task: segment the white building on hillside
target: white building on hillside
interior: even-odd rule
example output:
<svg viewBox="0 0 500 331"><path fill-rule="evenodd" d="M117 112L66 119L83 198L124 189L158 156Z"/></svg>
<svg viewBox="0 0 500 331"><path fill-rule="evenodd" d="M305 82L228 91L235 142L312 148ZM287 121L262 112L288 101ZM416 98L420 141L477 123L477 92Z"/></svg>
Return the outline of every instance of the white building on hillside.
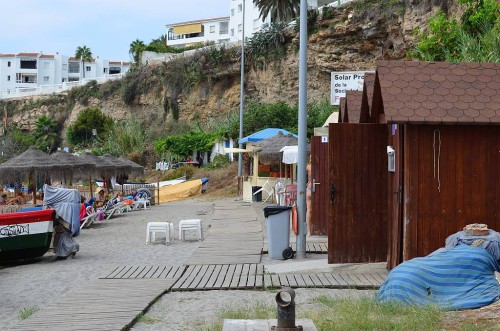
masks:
<svg viewBox="0 0 500 331"><path fill-rule="evenodd" d="M243 25L243 8L245 16L245 38L251 38L253 34L270 25L271 21L269 16L264 20L261 19L259 10L252 0L228 0L230 16L210 19L204 19L175 23L166 25L167 35L167 45L175 47L184 47L200 43L214 42L217 43L241 41ZM338 2L338 0L308 0L309 8L318 8L318 4L319 6L334 2ZM341 0L345 2L350 0Z"/></svg>
<svg viewBox="0 0 500 331"><path fill-rule="evenodd" d="M43 86L57 85L69 82L100 78L112 74L128 72L130 66L130 62L111 62L97 57L89 62L84 63L76 58L58 54L52 55L40 53L19 53L17 54L0 54L0 92L5 92L7 95L19 89L24 89L37 88Z"/></svg>
<svg viewBox="0 0 500 331"><path fill-rule="evenodd" d="M229 17L218 17L220 18L205 19L175 23L166 25L167 33L167 45L175 47L184 47L200 43L214 42L215 43L222 43L230 41L229 34Z"/></svg>

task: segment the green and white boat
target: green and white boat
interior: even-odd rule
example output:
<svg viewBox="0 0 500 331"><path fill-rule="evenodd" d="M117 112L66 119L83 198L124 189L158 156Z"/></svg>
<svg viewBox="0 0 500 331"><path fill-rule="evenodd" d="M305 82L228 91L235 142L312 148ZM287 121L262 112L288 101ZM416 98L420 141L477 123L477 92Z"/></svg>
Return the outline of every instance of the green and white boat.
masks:
<svg viewBox="0 0 500 331"><path fill-rule="evenodd" d="M53 230L53 223L55 216L55 211L51 209L44 210L0 214L0 262L12 260L34 258L43 256L49 249L52 238Z"/></svg>

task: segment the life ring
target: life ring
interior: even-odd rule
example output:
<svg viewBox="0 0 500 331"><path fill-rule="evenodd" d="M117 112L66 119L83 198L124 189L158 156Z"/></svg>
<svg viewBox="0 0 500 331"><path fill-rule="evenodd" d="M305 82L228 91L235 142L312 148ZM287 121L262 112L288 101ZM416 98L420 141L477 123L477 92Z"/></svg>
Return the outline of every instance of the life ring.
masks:
<svg viewBox="0 0 500 331"><path fill-rule="evenodd" d="M297 208L295 204L292 208L291 216L292 220L292 227L295 235L298 235L297 212Z"/></svg>

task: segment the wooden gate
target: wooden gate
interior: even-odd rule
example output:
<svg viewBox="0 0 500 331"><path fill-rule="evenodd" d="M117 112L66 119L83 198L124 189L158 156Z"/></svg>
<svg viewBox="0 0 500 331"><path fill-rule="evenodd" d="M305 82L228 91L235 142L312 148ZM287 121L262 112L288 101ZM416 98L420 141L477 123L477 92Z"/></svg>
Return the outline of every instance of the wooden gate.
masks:
<svg viewBox="0 0 500 331"><path fill-rule="evenodd" d="M311 142L311 179L309 179L311 182L311 217L309 221L309 235L328 235L328 222L330 205L328 183L329 170L328 163L328 137L317 136L313 136Z"/></svg>
<svg viewBox="0 0 500 331"><path fill-rule="evenodd" d="M378 124L331 124L329 128L330 196L332 204L328 234L328 263L354 263L379 262L387 260L387 198L388 194L387 173L387 126Z"/></svg>

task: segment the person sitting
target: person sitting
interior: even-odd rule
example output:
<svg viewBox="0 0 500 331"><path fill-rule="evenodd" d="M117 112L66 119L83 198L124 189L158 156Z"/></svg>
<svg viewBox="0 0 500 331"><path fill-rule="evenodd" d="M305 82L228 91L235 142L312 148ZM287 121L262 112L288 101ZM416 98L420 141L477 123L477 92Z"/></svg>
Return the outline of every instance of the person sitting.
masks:
<svg viewBox="0 0 500 331"><path fill-rule="evenodd" d="M96 192L97 194L97 196L95 200L95 206L96 208L100 208L103 207L106 201L106 198L105 189L101 187L99 187Z"/></svg>
<svg viewBox="0 0 500 331"><path fill-rule="evenodd" d="M9 205L25 205L26 203L26 199L23 194L22 191L19 191L15 197L9 200L6 204Z"/></svg>
<svg viewBox="0 0 500 331"><path fill-rule="evenodd" d="M6 195L5 193L1 195L0 198L0 205L5 205L7 202L7 193Z"/></svg>
<svg viewBox="0 0 500 331"><path fill-rule="evenodd" d="M87 214L86 209L87 207L85 203L87 197L81 196L81 203L80 207L79 216L80 222L82 222L82 220Z"/></svg>

